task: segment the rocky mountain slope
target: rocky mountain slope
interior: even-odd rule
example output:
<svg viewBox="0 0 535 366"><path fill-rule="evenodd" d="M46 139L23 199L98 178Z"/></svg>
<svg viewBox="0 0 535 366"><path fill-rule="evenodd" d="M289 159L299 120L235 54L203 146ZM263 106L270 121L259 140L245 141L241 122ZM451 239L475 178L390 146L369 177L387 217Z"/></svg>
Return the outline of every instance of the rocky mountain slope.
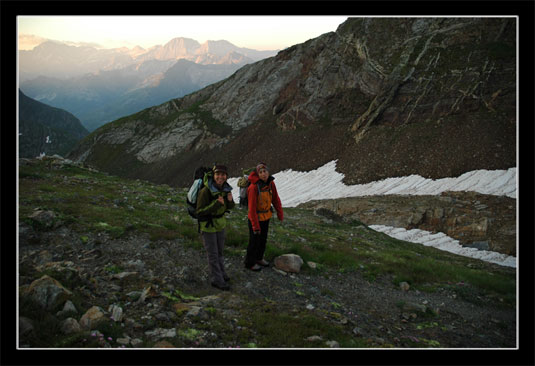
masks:
<svg viewBox="0 0 535 366"><path fill-rule="evenodd" d="M276 56L243 67L230 77L189 95L145 110L107 125L88 136L69 156L115 174L175 185L188 185L195 167L201 164L211 164L215 161L228 163L232 176L261 160L267 161L274 173L282 169L311 170L336 159L347 184L364 183L389 177L416 174L433 179L458 175L475 169L505 169L516 166L515 18L350 18L335 31L279 52Z"/></svg>
<svg viewBox="0 0 535 366"><path fill-rule="evenodd" d="M19 157L26 158L33 158L43 153L50 155L58 154L65 155L73 148L78 141L89 134L76 117L67 111L49 106L28 97L19 90Z"/></svg>
<svg viewBox="0 0 535 366"><path fill-rule="evenodd" d="M228 293L210 287L207 261L195 223L186 212L186 190L139 180L122 179L67 160L46 157L42 159L20 159L19 256L19 346L27 348L342 348L515 348L516 340L516 270L388 237L353 219L345 219L327 209L285 208L285 222L271 225L266 258L273 264L257 274L242 267L248 236L245 210L235 209L229 214L224 256L231 287ZM286 254L298 255L304 261L295 269L282 270L275 259Z"/></svg>

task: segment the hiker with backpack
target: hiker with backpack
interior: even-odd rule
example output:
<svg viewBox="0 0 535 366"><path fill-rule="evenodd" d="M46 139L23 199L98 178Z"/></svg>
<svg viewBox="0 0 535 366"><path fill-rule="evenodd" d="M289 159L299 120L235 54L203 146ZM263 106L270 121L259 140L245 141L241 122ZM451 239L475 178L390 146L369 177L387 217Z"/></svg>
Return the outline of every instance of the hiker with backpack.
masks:
<svg viewBox="0 0 535 366"><path fill-rule="evenodd" d="M202 188L198 191L196 199L196 209L195 214L199 222L199 227L207 254L209 266L211 274L211 285L222 290L229 290L231 286L227 285L230 280L225 271L223 257L223 250L225 239L225 235L226 219L223 215L235 206L232 195L232 188L227 182L228 175L226 166L220 165L215 165L212 170L204 174L202 184Z"/></svg>
<svg viewBox="0 0 535 366"><path fill-rule="evenodd" d="M269 225L274 206L278 219L283 222L283 211L281 203L274 181L274 177L270 174L267 166L263 163L259 163L256 168L248 177L249 184L247 188L248 221L249 233L249 241L245 261L245 267L253 271L260 271L262 267L266 267L270 264L264 259Z"/></svg>

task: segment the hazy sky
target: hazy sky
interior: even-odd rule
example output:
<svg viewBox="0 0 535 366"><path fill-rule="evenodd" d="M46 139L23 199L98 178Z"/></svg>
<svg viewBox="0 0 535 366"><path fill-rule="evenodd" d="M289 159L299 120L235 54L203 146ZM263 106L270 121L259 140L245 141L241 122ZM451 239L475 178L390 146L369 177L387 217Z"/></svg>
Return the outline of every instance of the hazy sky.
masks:
<svg viewBox="0 0 535 366"><path fill-rule="evenodd" d="M26 36L25 40L42 38L63 41L94 43L106 48L125 47L131 48L138 45L146 49L156 45L163 45L175 37L190 38L202 43L208 40L227 40L236 46L262 50L282 49L308 40L328 32L335 31L340 24L346 20L348 16L18 16L18 36ZM19 49L29 49L21 41ZM27 37L32 35L37 37Z"/></svg>

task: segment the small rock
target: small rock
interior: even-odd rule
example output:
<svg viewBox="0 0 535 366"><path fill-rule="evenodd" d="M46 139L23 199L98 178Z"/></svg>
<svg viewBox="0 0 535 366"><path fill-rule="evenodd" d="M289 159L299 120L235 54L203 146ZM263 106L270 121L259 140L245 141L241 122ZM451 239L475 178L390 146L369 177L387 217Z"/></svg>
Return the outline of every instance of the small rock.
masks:
<svg viewBox="0 0 535 366"><path fill-rule="evenodd" d="M130 339L129 337L125 337L123 338L117 338L116 341L118 344L124 345L128 345L130 343Z"/></svg>
<svg viewBox="0 0 535 366"><path fill-rule="evenodd" d="M155 317L157 320L164 321L169 321L169 315L168 317L167 313L159 313L155 315Z"/></svg>
<svg viewBox="0 0 535 366"><path fill-rule="evenodd" d="M61 317L63 315L70 312L73 313L71 312L77 313L77 310L73 303L69 300L67 300L64 305L63 310L59 311L56 315Z"/></svg>
<svg viewBox="0 0 535 366"><path fill-rule="evenodd" d="M62 322L61 327L61 331L65 334L70 334L79 332L82 330L80 325L76 319L72 318L67 318Z"/></svg>
<svg viewBox="0 0 535 366"><path fill-rule="evenodd" d="M201 312L202 308L199 306L191 306L191 307L187 314L185 315L188 317L192 317L199 316Z"/></svg>
<svg viewBox="0 0 535 366"><path fill-rule="evenodd" d="M320 336L316 335L312 336L309 337L305 339L308 341L321 341L324 339Z"/></svg>
<svg viewBox="0 0 535 366"><path fill-rule="evenodd" d="M122 273L115 274L111 277L114 279L119 279L121 280L127 277L129 277L137 275L137 272L120 272Z"/></svg>
<svg viewBox="0 0 535 366"><path fill-rule="evenodd" d="M399 285L401 290L404 291L408 291L410 287L410 285L406 282L401 282Z"/></svg>
<svg viewBox="0 0 535 366"><path fill-rule="evenodd" d="M112 284L114 283L108 285L111 292L118 292L122 291L122 287L116 284Z"/></svg>
<svg viewBox="0 0 535 366"><path fill-rule="evenodd" d="M307 261L307 265L312 269L316 269L317 267L317 263L311 261Z"/></svg>
<svg viewBox="0 0 535 366"><path fill-rule="evenodd" d="M190 306L188 304L184 303L174 303L172 306L177 314L179 315L190 310Z"/></svg>
<svg viewBox="0 0 535 366"><path fill-rule="evenodd" d="M138 259L139 260L131 260L126 263L126 266L135 268L135 269L139 270L143 270L145 266L144 262Z"/></svg>
<svg viewBox="0 0 535 366"><path fill-rule="evenodd" d="M90 329L94 327L94 325L103 320L104 320L105 316L103 309L97 306L93 306L82 316L79 322L80 326L84 329Z"/></svg>
<svg viewBox="0 0 535 366"><path fill-rule="evenodd" d="M74 304L69 300L67 300L64 306L63 311L66 312L68 311L77 312L77 310Z"/></svg>
<svg viewBox="0 0 535 366"><path fill-rule="evenodd" d="M409 312L413 311L421 313L425 313L427 310L427 306L414 303L415 302L408 302L404 304L403 305L403 311L407 311Z"/></svg>
<svg viewBox="0 0 535 366"><path fill-rule="evenodd" d="M140 298L142 293L141 291L132 291L130 292L125 295L131 299L129 300L133 300L132 301L136 300Z"/></svg>
<svg viewBox="0 0 535 366"><path fill-rule="evenodd" d="M35 222L37 222L40 227L45 229L49 229L54 227L55 225L56 215L51 211L46 211L37 209L33 214L28 217Z"/></svg>
<svg viewBox="0 0 535 366"><path fill-rule="evenodd" d="M112 313L111 314L111 319L115 321L116 322L121 322L123 317L123 309L120 307L116 305L112 305L108 308L108 312Z"/></svg>
<svg viewBox="0 0 535 366"><path fill-rule="evenodd" d="M152 288L153 287L149 286L143 290L137 302L138 303L143 303L148 296L152 294L151 293Z"/></svg>
<svg viewBox="0 0 535 366"><path fill-rule="evenodd" d="M135 338L131 340L130 343L133 347L137 347L143 344L143 341L142 340L138 338Z"/></svg>
<svg viewBox="0 0 535 366"><path fill-rule="evenodd" d="M379 344L381 345L385 343L385 340L382 338L378 337L374 337L374 341Z"/></svg>
<svg viewBox="0 0 535 366"><path fill-rule="evenodd" d="M338 348L340 347L338 342L336 341L328 341L324 343L331 348Z"/></svg>
<svg viewBox="0 0 535 366"><path fill-rule="evenodd" d="M315 307L311 304L307 304L306 307L306 309L311 310L313 310Z"/></svg>
<svg viewBox="0 0 535 366"><path fill-rule="evenodd" d="M176 337L177 333L175 328L167 329L159 328L157 328L151 331L146 331L145 334L149 337L157 339L166 338L171 338Z"/></svg>
<svg viewBox="0 0 535 366"><path fill-rule="evenodd" d="M201 304L206 305L215 303L221 300L220 296L218 295L211 295L200 298L199 300Z"/></svg>
<svg viewBox="0 0 535 366"><path fill-rule="evenodd" d="M34 329L32 321L29 318L21 316L19 318L19 332L21 336L30 332Z"/></svg>

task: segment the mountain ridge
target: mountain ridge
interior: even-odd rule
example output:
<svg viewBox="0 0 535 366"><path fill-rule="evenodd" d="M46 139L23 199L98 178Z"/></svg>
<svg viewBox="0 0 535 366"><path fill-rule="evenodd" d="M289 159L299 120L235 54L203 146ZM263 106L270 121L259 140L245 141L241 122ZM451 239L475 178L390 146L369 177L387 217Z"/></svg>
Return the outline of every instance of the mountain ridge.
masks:
<svg viewBox="0 0 535 366"><path fill-rule="evenodd" d="M46 41L30 51L20 51L20 88L30 97L55 107L67 110L77 116L88 130L92 131L103 124L118 118L187 94L229 76L239 68L260 58L272 55L274 51L257 51L236 46L227 41L207 41L202 45L193 39L183 38L174 38L163 46L155 46L145 50L137 46L133 48L100 49L90 46L72 46L58 41ZM197 68L192 78L197 80L184 85L177 84L176 90L158 91L158 84L164 80L169 69L177 65L177 61L189 61L206 67L203 73ZM167 83L176 82L168 79ZM142 91L137 89L148 88Z"/></svg>
<svg viewBox="0 0 535 366"><path fill-rule="evenodd" d="M54 40L48 40L36 46L31 50L19 50L21 82L34 78L39 75L44 75L63 79L80 76L86 73L93 73L103 70L114 70L149 60L164 60L185 58L192 61L211 51L212 58L202 59L203 64L220 63L222 59L229 58L229 53L235 52L246 58L249 63L273 55L279 50L267 51L260 51L236 46L226 40L216 41L207 41L202 44L193 39L181 37L175 37L163 45L156 45L145 49L137 45L130 49L125 47L119 48L99 48L89 45L77 46ZM224 53L217 49L223 47Z"/></svg>
<svg viewBox="0 0 535 366"><path fill-rule="evenodd" d="M506 169L516 166L515 85L515 19L455 18L406 18L400 19L350 18L336 30L279 52L276 56L246 65L231 76L196 92L116 121L96 131L79 145L71 157L115 174L151 180L155 182L186 186L197 165L224 161L229 166L230 174L236 176L246 167L253 166L260 160L266 161L274 173L283 169L311 170L338 158L338 169L345 175L344 184L361 184L390 177L414 175L435 179L460 175L468 171L482 169ZM141 125L145 135L139 135Z"/></svg>

